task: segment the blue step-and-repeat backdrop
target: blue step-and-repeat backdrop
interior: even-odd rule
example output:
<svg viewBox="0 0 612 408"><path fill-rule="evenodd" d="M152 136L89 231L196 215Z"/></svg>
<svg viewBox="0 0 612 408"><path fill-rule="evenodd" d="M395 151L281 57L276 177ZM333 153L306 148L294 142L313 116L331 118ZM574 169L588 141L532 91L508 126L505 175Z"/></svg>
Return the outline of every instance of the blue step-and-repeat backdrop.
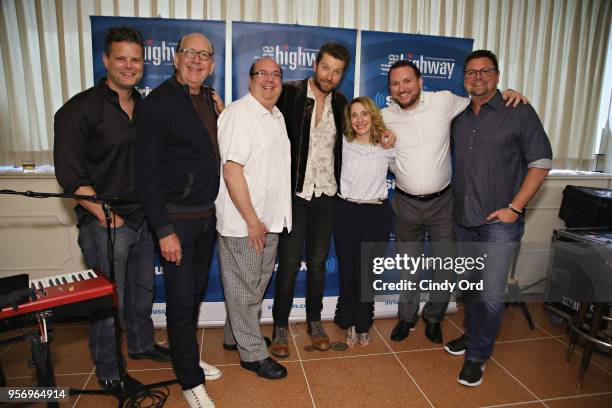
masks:
<svg viewBox="0 0 612 408"><path fill-rule="evenodd" d="M231 22L231 56L226 47L226 22L176 19L91 16L94 79L96 83L106 74L102 59L106 29L117 26L129 26L142 32L144 40L145 65L143 77L137 88L144 97L154 88L174 74L174 56L179 39L184 35L193 32L201 32L212 41L215 51L215 72L206 80L206 84L214 88L227 103L240 98L248 92L248 70L254 59L263 56L273 57L283 68L284 80L300 80L313 74L312 67L320 46L327 42L337 42L346 46L352 57L339 88L349 100L355 95L368 95L382 108L388 105L387 71L392 63L403 58L413 61L423 73L425 90L448 90L465 97L462 78L464 58L473 48L473 39L393 33L294 25ZM199 323L209 325L222 324L226 318L217 252L215 248L208 286L200 312ZM322 315L324 319L333 317L339 284L337 261L333 241L326 265L326 274L324 307ZM156 276L155 302L153 316L156 325L165 326L165 304L162 269L158 258L154 267ZM303 261L298 274L291 320L305 319L306 266ZM397 314L397 297L376 302L376 316L388 316ZM267 290L262 309L262 321L270 321L274 288L274 276ZM225 94L225 63L231 64L231 97ZM393 181L390 177L388 184L392 195ZM354 71L357 65L359 69L358 79ZM361 45L357 50L359 36Z"/></svg>

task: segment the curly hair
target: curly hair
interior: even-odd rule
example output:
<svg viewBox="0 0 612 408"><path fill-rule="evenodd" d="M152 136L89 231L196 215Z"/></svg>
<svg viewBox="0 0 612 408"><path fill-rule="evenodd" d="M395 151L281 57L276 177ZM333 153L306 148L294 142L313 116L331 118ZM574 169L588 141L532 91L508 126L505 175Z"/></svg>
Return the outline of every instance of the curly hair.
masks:
<svg viewBox="0 0 612 408"><path fill-rule="evenodd" d="M380 111L376 106L373 100L366 96L359 96L354 99L346 106L344 114L345 126L345 132L347 140L351 142L356 139L356 134L351 123L351 108L356 103L360 103L370 115L372 124L370 132L370 143L375 144L380 144L383 135L386 130Z"/></svg>

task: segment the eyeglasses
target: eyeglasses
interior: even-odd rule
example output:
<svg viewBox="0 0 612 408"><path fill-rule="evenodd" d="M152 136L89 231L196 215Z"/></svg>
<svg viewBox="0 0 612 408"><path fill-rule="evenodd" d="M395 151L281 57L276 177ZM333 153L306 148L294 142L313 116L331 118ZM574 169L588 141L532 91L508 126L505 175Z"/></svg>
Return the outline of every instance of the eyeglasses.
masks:
<svg viewBox="0 0 612 408"><path fill-rule="evenodd" d="M483 68L479 70L466 70L464 73L465 77L466 77L470 79L475 79L478 75L479 73L482 78L487 78L494 74L494 73L498 71L496 68L492 67L487 67L489 68Z"/></svg>
<svg viewBox="0 0 612 408"><path fill-rule="evenodd" d="M269 78L269 77L275 80L281 80L282 78L282 73L277 71L271 72L261 70L253 73L251 76L256 76L263 79L264 78Z"/></svg>
<svg viewBox="0 0 612 408"><path fill-rule="evenodd" d="M186 57L190 58L194 58L197 54L202 61L208 61L213 55L214 54L204 50L198 51L195 50L191 48L184 48L179 50L179 52L184 54Z"/></svg>

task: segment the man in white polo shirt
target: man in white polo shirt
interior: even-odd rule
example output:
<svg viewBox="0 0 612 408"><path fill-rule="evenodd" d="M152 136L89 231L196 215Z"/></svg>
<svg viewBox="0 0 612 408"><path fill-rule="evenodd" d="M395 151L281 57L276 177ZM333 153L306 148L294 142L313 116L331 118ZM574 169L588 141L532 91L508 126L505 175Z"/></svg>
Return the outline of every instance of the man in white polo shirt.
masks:
<svg viewBox="0 0 612 408"><path fill-rule="evenodd" d="M258 376L270 379L278 379L287 376L286 368L269 357L267 347L259 327L259 315L265 290L274 270L279 234L285 227L290 232L292 224L291 212L290 145L282 113L275 106L282 89L282 69L272 58L260 58L254 62L250 69L249 93L226 108L218 120L218 136L221 160L223 167L220 189L216 204L221 273L229 321L238 349L243 368L256 372Z"/></svg>
<svg viewBox="0 0 612 408"><path fill-rule="evenodd" d="M390 106L381 110L385 124L397 137L396 146L395 196L391 204L394 215L393 226L398 243L403 243L412 256L421 256L422 244L426 231L432 244L433 256L452 256L453 246L448 244L455 241L453 217L453 200L451 188L450 127L452 120L468 106L470 100L447 91L431 92L423 91L423 79L418 67L409 60L399 60L391 66L388 75L389 92L393 100ZM404 340L417 322L420 296L419 284L420 271L403 271L401 278L417 282L417 290L402 291L398 310L399 320L390 336L393 341ZM430 291L430 299L424 308L422 314L426 324L425 335L431 341L438 344L444 342L440 322L444 317L451 291ZM453 271L433 270L432 281L439 282L455 279ZM516 106L523 96L513 90L506 90L503 95L508 105L512 103Z"/></svg>

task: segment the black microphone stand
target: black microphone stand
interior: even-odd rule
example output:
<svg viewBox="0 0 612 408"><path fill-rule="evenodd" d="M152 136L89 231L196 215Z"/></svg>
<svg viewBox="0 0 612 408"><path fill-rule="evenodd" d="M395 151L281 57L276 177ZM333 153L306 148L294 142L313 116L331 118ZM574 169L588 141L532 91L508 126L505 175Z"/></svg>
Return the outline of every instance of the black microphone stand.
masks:
<svg viewBox="0 0 612 408"><path fill-rule="evenodd" d="M112 233L113 229L112 209L111 204L115 203L134 203L136 200L123 199L116 197L105 198L97 195L84 195L65 193L48 193L28 191L21 192L12 190L0 190L0 194L19 195L34 198L47 198L51 197L84 200L101 203L104 212L106 224L109 271L109 280L115 286L114 245ZM118 407L123 407L124 403L134 396L152 389L164 387L179 382L175 379L151 384L144 384L127 389L120 387L114 390L70 389L68 394L73 395L83 394L108 395L114 395L118 401ZM121 349L120 321L117 304L112 304L112 311L115 330L115 351L119 372L120 382L127 374L123 363L123 355ZM41 386L55 386L52 364L47 342L44 346L47 352L35 353L33 348L33 359L37 358L36 354L44 356L47 361L41 362L42 366L46 367L45 377L38 377L46 384L37 384ZM47 407L58 407L57 402L48 402Z"/></svg>

